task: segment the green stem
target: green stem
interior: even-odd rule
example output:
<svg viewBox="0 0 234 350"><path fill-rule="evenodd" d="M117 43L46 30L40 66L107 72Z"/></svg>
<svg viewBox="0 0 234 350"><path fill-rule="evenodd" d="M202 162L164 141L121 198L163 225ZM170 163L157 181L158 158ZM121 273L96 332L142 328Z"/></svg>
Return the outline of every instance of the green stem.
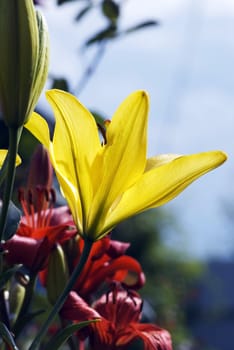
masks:
<svg viewBox="0 0 234 350"><path fill-rule="evenodd" d="M36 274L32 274L30 277L30 279L28 285L26 286L24 299L18 316L13 329L13 332L15 335L16 338L19 334L21 330L25 325L24 318L27 312L31 302L33 295L35 286L36 278Z"/></svg>
<svg viewBox="0 0 234 350"><path fill-rule="evenodd" d="M20 138L22 130L22 127L16 129L14 128L9 128L9 140L8 159L7 170L6 179L3 198L3 203L1 212L0 223L0 241L2 240L6 224L7 215L10 201L12 194L14 182L15 174L15 165L18 148Z"/></svg>
<svg viewBox="0 0 234 350"><path fill-rule="evenodd" d="M87 239L85 239L84 246L80 260L78 264L74 270L68 282L59 298L58 298L49 315L47 319L38 333L28 350L36 350L40 344L42 340L46 334L49 327L53 321L63 305L69 293L72 289L85 264L87 260L92 247L93 242Z"/></svg>
<svg viewBox="0 0 234 350"><path fill-rule="evenodd" d="M9 327L10 329L10 325L8 309L6 303L7 302L4 293L5 293L4 289L1 289L0 292L0 321L4 323L8 329Z"/></svg>

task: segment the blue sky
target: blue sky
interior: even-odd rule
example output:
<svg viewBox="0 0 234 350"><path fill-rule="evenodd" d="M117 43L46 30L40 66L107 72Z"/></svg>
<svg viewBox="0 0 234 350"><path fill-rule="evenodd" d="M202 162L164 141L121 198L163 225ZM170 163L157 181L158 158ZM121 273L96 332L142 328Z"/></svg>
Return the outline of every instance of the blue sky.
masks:
<svg viewBox="0 0 234 350"><path fill-rule="evenodd" d="M139 89L146 89L151 97L151 104L149 128L149 155L164 153L193 153L215 149L222 149L228 153L229 161L218 169L200 179L166 207L174 213L179 223L180 231L171 235L167 243L177 249L186 251L187 255L202 258L221 256L230 257L234 251L234 233L227 218L224 207L228 203L234 204L234 186L233 182L234 168L234 140L233 136L234 122L234 72L233 68L234 58L234 4L232 0L145 0L143 7L141 0L128 0L125 5L121 26L125 27L147 18L155 18L160 20L161 26L156 29L149 29L117 41L109 46L99 67L87 86L79 95L82 102L90 108L94 108L108 115L112 115L119 103L132 91ZM52 2L43 10L48 22L51 39L51 72L68 78L75 89L81 73L90 57L88 53L82 57L78 53L82 41L103 24L101 16L94 14L79 26L71 21L83 2L76 2L56 9Z"/></svg>

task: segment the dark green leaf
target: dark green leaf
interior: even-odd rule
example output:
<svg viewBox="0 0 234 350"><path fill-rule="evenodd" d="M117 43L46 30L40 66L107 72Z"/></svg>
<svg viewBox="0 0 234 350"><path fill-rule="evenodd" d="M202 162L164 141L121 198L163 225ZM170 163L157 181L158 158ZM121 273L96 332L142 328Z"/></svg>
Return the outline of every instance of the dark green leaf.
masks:
<svg viewBox="0 0 234 350"><path fill-rule="evenodd" d="M6 283L15 273L17 271L20 269L21 265L17 265L13 267L8 269L1 274L0 279L0 289L3 288Z"/></svg>
<svg viewBox="0 0 234 350"><path fill-rule="evenodd" d="M60 348L69 338L69 337L77 331L93 322L95 322L99 321L98 318L97 320L93 320L81 322L76 324L69 325L65 328L61 330L54 336L51 339L46 345L44 348L44 350L52 350L50 349L56 350Z"/></svg>
<svg viewBox="0 0 234 350"><path fill-rule="evenodd" d="M60 5L61 5L68 2L75 1L77 0L57 0L57 4Z"/></svg>
<svg viewBox="0 0 234 350"><path fill-rule="evenodd" d="M80 10L80 11L75 18L75 21L78 21L82 19L89 11L89 10L93 8L93 5L91 4L84 7L84 8Z"/></svg>
<svg viewBox="0 0 234 350"><path fill-rule="evenodd" d="M53 81L52 85L52 89L58 89L69 92L69 85L67 80L63 78L54 78Z"/></svg>
<svg viewBox="0 0 234 350"><path fill-rule="evenodd" d="M103 115L100 113L95 111L91 111L91 112L95 119L96 123L102 126L104 126L104 122L107 118Z"/></svg>
<svg viewBox="0 0 234 350"><path fill-rule="evenodd" d="M112 0L103 0L102 5L102 11L105 17L107 17L111 22L115 23L119 16L120 12L119 5L115 2Z"/></svg>
<svg viewBox="0 0 234 350"><path fill-rule="evenodd" d="M159 24L159 22L155 20L147 20L149 21L145 21L131 27L125 30L123 33L127 34L130 33L135 32L135 31L143 29L154 26L158 26Z"/></svg>
<svg viewBox="0 0 234 350"><path fill-rule="evenodd" d="M14 205L12 201L11 201L9 205L9 207L7 215L6 226L3 235L3 239L5 240L9 240L15 233L18 227L20 221L21 215L21 211Z"/></svg>
<svg viewBox="0 0 234 350"><path fill-rule="evenodd" d="M110 25L105 29L99 32L86 41L85 45L88 46L89 46L92 44L103 41L108 39L115 38L117 35L117 29L115 25Z"/></svg>
<svg viewBox="0 0 234 350"><path fill-rule="evenodd" d="M11 333L8 329L4 323L0 322L0 335L4 341L8 346L11 350L18 350L18 348L15 343L14 340L14 339Z"/></svg>

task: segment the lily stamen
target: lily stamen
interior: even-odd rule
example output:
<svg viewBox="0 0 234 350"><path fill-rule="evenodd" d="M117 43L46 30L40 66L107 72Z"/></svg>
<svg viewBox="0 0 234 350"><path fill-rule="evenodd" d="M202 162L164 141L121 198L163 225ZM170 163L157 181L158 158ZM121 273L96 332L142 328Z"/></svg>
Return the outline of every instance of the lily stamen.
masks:
<svg viewBox="0 0 234 350"><path fill-rule="evenodd" d="M34 228L41 228L49 226L53 211L54 206L56 199L56 195L54 189L48 189L37 185L35 192L31 189L27 190L27 191L21 188L18 192L18 199L20 203L24 213L26 220L27 224ZM27 193L27 200L25 197L25 193Z"/></svg>

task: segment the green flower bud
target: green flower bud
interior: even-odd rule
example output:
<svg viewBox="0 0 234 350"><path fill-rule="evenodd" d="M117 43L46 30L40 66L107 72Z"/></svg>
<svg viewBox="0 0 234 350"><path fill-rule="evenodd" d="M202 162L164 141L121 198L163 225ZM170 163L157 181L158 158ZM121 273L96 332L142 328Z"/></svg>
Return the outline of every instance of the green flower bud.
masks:
<svg viewBox="0 0 234 350"><path fill-rule="evenodd" d="M48 33L45 21L40 13L35 10L32 0L0 0L0 106L6 125L11 128L19 128L25 123L34 109L46 81L48 70Z"/></svg>
<svg viewBox="0 0 234 350"><path fill-rule="evenodd" d="M15 281L11 286L9 299L10 313L10 317L12 322L14 322L16 319L19 313L24 299L25 293L25 287L24 287L19 283Z"/></svg>
<svg viewBox="0 0 234 350"><path fill-rule="evenodd" d="M46 284L47 294L48 300L53 306L62 292L67 282L69 277L68 268L65 256L62 248L58 243L55 248L51 253L49 258L48 269L47 280Z"/></svg>

